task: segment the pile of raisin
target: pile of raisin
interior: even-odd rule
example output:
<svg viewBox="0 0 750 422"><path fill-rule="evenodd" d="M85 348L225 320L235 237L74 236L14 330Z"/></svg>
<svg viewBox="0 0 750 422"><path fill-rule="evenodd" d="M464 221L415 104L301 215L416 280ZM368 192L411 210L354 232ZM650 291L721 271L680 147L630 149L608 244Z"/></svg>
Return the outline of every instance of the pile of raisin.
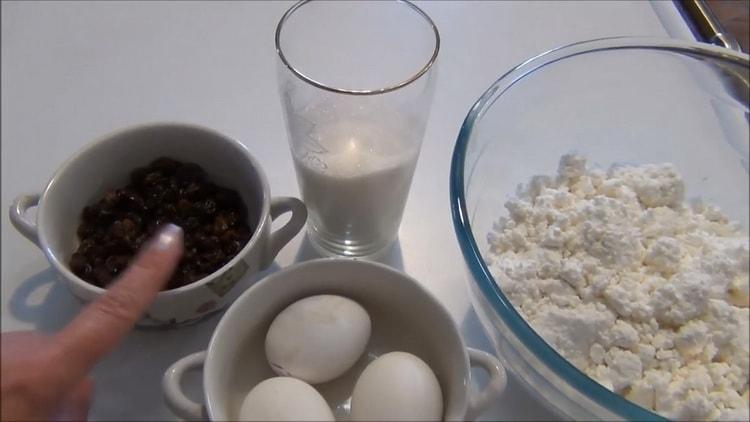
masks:
<svg viewBox="0 0 750 422"><path fill-rule="evenodd" d="M105 287L121 273L144 243L164 224L173 223L184 229L185 252L177 269L165 289L173 289L196 281L214 272L234 257L250 239L254 228L248 226L247 210L238 193L210 182L202 168L195 163L183 163L163 156L145 167L137 169L130 174L130 183L123 188L108 191L100 201L83 209L81 223L77 231L80 243L70 260L71 270L82 279L97 286Z"/></svg>

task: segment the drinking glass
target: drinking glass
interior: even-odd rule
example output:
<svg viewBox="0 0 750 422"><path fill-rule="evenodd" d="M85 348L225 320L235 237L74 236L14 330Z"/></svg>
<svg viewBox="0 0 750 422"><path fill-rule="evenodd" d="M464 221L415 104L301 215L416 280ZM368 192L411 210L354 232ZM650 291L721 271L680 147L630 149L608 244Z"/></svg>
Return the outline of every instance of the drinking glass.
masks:
<svg viewBox="0 0 750 422"><path fill-rule="evenodd" d="M420 9L408 1L335 1L313 0L296 3L282 17L276 29L277 77L291 151L302 196L309 210L308 229L311 242L319 251L329 255L366 256L375 254L389 245L396 237L419 153L434 90L436 63L440 43L438 30L430 18Z"/></svg>

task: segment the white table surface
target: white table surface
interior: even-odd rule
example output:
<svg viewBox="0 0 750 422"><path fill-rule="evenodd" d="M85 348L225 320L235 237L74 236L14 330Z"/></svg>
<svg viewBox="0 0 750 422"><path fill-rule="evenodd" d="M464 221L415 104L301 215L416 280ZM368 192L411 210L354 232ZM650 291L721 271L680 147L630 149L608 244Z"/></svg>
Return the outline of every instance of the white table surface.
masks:
<svg viewBox="0 0 750 422"><path fill-rule="evenodd" d="M2 2L2 210L7 210L16 194L40 191L59 164L87 141L117 128L147 121L184 121L212 127L246 144L265 167L273 195L298 195L276 88L273 37L274 27L290 2L266 2L65 3ZM489 350L489 345L472 310L465 283L463 262L451 225L448 197L449 162L457 131L470 106L497 77L524 59L563 44L592 38L627 35L692 38L671 2L432 2L418 2L436 22L442 37L438 81L429 124L400 231L400 242L384 260L420 280L445 304L459 324L468 345ZM134 331L113 354L95 368L96 395L90 413L91 419L175 419L162 400L160 381L162 373L176 358L205 348L220 314L196 325L172 331ZM60 329L81 307L62 284L56 281L41 252L13 229L7 217L2 217L2 331L33 329L50 332ZM507 393L483 415L483 419L548 419L553 417L511 379ZM316 256L301 233L277 257L275 269ZM196 398L200 393L198 373L186 382Z"/></svg>

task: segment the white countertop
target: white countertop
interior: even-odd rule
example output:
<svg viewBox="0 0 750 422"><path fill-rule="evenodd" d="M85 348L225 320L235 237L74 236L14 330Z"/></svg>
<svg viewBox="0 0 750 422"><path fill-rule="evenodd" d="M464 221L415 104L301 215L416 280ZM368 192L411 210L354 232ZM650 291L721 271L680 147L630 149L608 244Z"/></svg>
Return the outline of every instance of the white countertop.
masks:
<svg viewBox="0 0 750 422"><path fill-rule="evenodd" d="M291 2L134 2L70 3L2 2L2 209L7 211L15 195L40 191L59 164L81 146L100 135L125 126L146 121L184 121L212 127L244 143L265 168L273 195L298 195L276 87L273 35L276 23ZM400 243L384 261L419 279L446 305L462 329L467 345L490 350L471 307L466 286L463 261L453 232L448 202L448 177L451 152L460 125L473 102L502 73L527 58L557 46L586 39L626 35L692 38L670 1L644 2L497 2L417 2L433 18L442 35L438 79L430 120L400 231ZM95 369L96 395L89 415L93 419L175 419L162 400L160 381L163 371L177 358L205 348L220 314L196 325L171 331L135 331ZM2 217L2 330L33 329L50 332L61 328L81 307L62 284L57 282L41 252L13 229L7 217ZM550 415L511 379L507 393L481 418L486 419L550 419ZM275 269L316 256L301 233L277 257ZM198 376L188 380L198 397Z"/></svg>

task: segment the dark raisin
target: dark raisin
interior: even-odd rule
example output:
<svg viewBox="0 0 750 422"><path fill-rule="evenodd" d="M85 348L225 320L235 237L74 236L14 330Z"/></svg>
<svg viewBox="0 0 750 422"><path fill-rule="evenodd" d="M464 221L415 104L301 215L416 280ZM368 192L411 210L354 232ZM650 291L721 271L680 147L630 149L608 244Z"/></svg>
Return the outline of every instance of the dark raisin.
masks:
<svg viewBox="0 0 750 422"><path fill-rule="evenodd" d="M197 249L195 248L184 249L183 255L184 259L188 260L192 260L197 254Z"/></svg>
<svg viewBox="0 0 750 422"><path fill-rule="evenodd" d="M178 276L176 275L171 278L166 287L166 290L170 290L178 288L188 284L184 279L182 276Z"/></svg>
<svg viewBox="0 0 750 422"><path fill-rule="evenodd" d="M115 190L106 192L104 196L100 202L100 205L102 208L110 210L115 208L118 204L119 196Z"/></svg>
<svg viewBox="0 0 750 422"><path fill-rule="evenodd" d="M77 275L81 277L87 277L91 271L91 267L87 259L83 254L77 252L72 255L70 262L70 266L72 271Z"/></svg>
<svg viewBox="0 0 750 422"><path fill-rule="evenodd" d="M129 260L127 255L113 255L108 257L105 263L105 267L114 275L119 274L127 265Z"/></svg>
<svg viewBox="0 0 750 422"><path fill-rule="evenodd" d="M159 170L161 172L165 175L170 175L174 173L181 165L178 161L171 159L167 157L161 157L150 163L149 167L155 170Z"/></svg>
<svg viewBox="0 0 750 422"><path fill-rule="evenodd" d="M91 237L95 234L97 230L95 226L88 224L84 223L79 226L77 230L77 234L80 239L83 239Z"/></svg>
<svg viewBox="0 0 750 422"><path fill-rule="evenodd" d="M223 252L220 250L212 250L204 253L200 255L198 262L204 264L199 266L199 268L207 273L211 271L222 264L224 256Z"/></svg>
<svg viewBox="0 0 750 422"><path fill-rule="evenodd" d="M200 222L198 218L192 216L185 219L184 224L185 228L191 230L195 229L199 226Z"/></svg>
<svg viewBox="0 0 750 422"><path fill-rule="evenodd" d="M189 182L186 186L182 191L182 195L187 198L195 200L203 198L205 195L205 190L201 184L193 181L194 182Z"/></svg>
<svg viewBox="0 0 750 422"><path fill-rule="evenodd" d="M143 221L142 217L138 214L134 213L128 213L124 216L129 219L135 224L137 229L141 230L143 222Z"/></svg>
<svg viewBox="0 0 750 422"><path fill-rule="evenodd" d="M155 198L151 196L147 196L144 200L144 212L149 213L153 212L157 209L160 204L159 198Z"/></svg>
<svg viewBox="0 0 750 422"><path fill-rule="evenodd" d="M209 196L214 197L215 196L218 189L218 186L210 182L208 182L202 186L202 188L207 196Z"/></svg>
<svg viewBox="0 0 750 422"><path fill-rule="evenodd" d="M146 230L147 234L152 235L156 233L166 222L166 220L162 217L164 216L155 216L149 224L147 225Z"/></svg>
<svg viewBox="0 0 750 422"><path fill-rule="evenodd" d="M95 280L97 285L101 287L105 287L115 276L107 269L105 265L98 265L93 269L92 274L92 279Z"/></svg>
<svg viewBox="0 0 750 422"><path fill-rule="evenodd" d="M198 204L199 210L203 215L208 217L212 216L216 213L217 209L217 204L215 200L208 198Z"/></svg>
<svg viewBox="0 0 750 422"><path fill-rule="evenodd" d="M92 256L98 251L98 246L95 239L93 237L89 238L84 238L80 243L76 252L86 256Z"/></svg>
<svg viewBox="0 0 750 422"><path fill-rule="evenodd" d="M171 203L166 203L168 204L165 204L158 210L159 214L169 220L173 219L178 215L178 211L176 206L175 205Z"/></svg>
<svg viewBox="0 0 750 422"><path fill-rule="evenodd" d="M114 237L110 237L105 240L102 246L103 250L105 251L107 256L115 254L120 255L128 254L134 252L130 244L125 239Z"/></svg>
<svg viewBox="0 0 750 422"><path fill-rule="evenodd" d="M137 237L133 240L132 247L136 250L140 249L148 238L148 236L146 233L142 233Z"/></svg>
<svg viewBox="0 0 750 422"><path fill-rule="evenodd" d="M119 204L122 209L140 212L145 210L145 203L144 199L142 195L136 191L132 189L123 189L120 194Z"/></svg>
<svg viewBox="0 0 750 422"><path fill-rule="evenodd" d="M239 195L235 191L225 188L218 187L215 196L217 202L223 207L236 207L241 204L241 200Z"/></svg>
<svg viewBox="0 0 750 422"><path fill-rule="evenodd" d="M214 233L219 234L229 229L229 225L226 218L223 214L218 214L214 219L213 225L213 229Z"/></svg>
<svg viewBox="0 0 750 422"><path fill-rule="evenodd" d="M117 217L117 213L113 209L102 207L99 212L98 218L96 224L100 226L106 226L110 224Z"/></svg>
<svg viewBox="0 0 750 422"><path fill-rule="evenodd" d="M165 180L164 176L158 171L151 171L144 177L143 182L144 185L152 189L157 186Z"/></svg>
<svg viewBox="0 0 750 422"><path fill-rule="evenodd" d="M210 251L219 249L220 245L218 236L210 235L212 236L200 236L197 238L197 242L199 250L204 251Z"/></svg>
<svg viewBox="0 0 750 422"><path fill-rule="evenodd" d="M80 244L70 260L71 270L90 283L105 287L124 269L129 261L152 235L167 222L178 224L184 228L184 255L168 285L168 289L179 287L205 277L218 269L234 257L250 239L252 228L246 225L246 208L237 192L214 184L207 180L205 172L196 163L184 163L162 156L145 167L136 169L130 175L130 183L124 187L106 192L99 201L84 208L81 214L81 223L77 229Z"/></svg>
<svg viewBox="0 0 750 422"><path fill-rule="evenodd" d="M98 220L99 210L95 204L90 206L86 206L83 210L82 215L82 220L85 222L92 223Z"/></svg>
<svg viewBox="0 0 750 422"><path fill-rule="evenodd" d="M243 244L248 242L252 236L252 232L245 226L241 226L236 228L236 239L243 243Z"/></svg>
<svg viewBox="0 0 750 422"><path fill-rule="evenodd" d="M233 230L226 230L220 233L219 236L220 242L225 243L231 242L231 241L235 240L235 231Z"/></svg>
<svg viewBox="0 0 750 422"><path fill-rule="evenodd" d="M202 182L205 178L205 174L202 168L198 165L194 163L185 163L177 169L176 173L175 173L178 178L186 181L197 182Z"/></svg>
<svg viewBox="0 0 750 422"><path fill-rule="evenodd" d="M134 221L128 218L124 218L114 222L110 227L109 232L114 236L126 240L130 240L135 238L138 234L138 227Z"/></svg>
<svg viewBox="0 0 750 422"><path fill-rule="evenodd" d="M176 208L178 215L186 217L189 215L192 209L192 203L189 201L185 199L181 199L176 203Z"/></svg>
<svg viewBox="0 0 750 422"><path fill-rule="evenodd" d="M234 255L238 253L242 247L239 241L235 240L232 240L222 243L222 250L225 254L230 255Z"/></svg>
<svg viewBox="0 0 750 422"><path fill-rule="evenodd" d="M172 203L177 200L178 200L180 196L179 192L179 188L175 189L170 186L166 186L164 192L162 196L162 200L166 202Z"/></svg>
<svg viewBox="0 0 750 422"><path fill-rule="evenodd" d="M251 238L251 233L244 227L237 227L235 228L229 229L224 232L221 238L222 242L228 242L232 240L237 241L243 244L247 242Z"/></svg>
<svg viewBox="0 0 750 422"><path fill-rule="evenodd" d="M162 184L158 184L151 187L147 191L147 196L150 198L156 199L159 203L157 207L163 204L167 192L167 188Z"/></svg>

